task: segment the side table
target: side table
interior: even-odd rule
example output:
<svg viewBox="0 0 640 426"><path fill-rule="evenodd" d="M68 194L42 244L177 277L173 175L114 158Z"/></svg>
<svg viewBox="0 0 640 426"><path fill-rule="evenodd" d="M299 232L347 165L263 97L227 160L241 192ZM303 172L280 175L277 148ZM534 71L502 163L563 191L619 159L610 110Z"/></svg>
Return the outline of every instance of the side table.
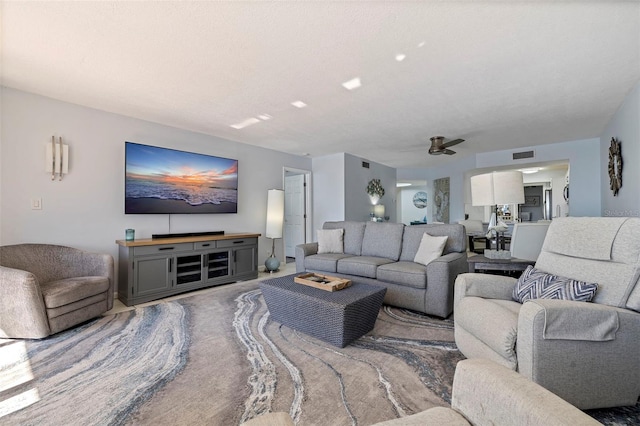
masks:
<svg viewBox="0 0 640 426"><path fill-rule="evenodd" d="M508 275L524 271L529 265L534 265L536 261L515 258L505 259L491 259L481 255L467 257L469 272L492 271L502 273Z"/></svg>

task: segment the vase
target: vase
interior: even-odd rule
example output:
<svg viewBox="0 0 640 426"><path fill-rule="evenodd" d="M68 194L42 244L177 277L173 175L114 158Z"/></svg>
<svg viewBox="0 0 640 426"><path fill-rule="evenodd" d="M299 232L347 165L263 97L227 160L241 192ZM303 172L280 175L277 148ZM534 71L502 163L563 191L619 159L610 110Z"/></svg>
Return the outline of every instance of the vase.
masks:
<svg viewBox="0 0 640 426"><path fill-rule="evenodd" d="M272 256L266 259L265 262L265 269L269 272L273 272L278 271L280 265L280 261L274 256L272 254Z"/></svg>

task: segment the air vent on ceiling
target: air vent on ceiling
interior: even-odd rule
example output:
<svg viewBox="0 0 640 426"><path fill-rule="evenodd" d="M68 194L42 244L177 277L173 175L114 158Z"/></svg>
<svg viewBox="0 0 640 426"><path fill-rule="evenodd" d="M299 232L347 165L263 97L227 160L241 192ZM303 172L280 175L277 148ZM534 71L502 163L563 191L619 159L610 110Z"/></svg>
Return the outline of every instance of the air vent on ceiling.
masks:
<svg viewBox="0 0 640 426"><path fill-rule="evenodd" d="M370 163L365 161L362 161L362 167L365 168L369 169L370 167Z"/></svg>
<svg viewBox="0 0 640 426"><path fill-rule="evenodd" d="M512 155L514 160L522 159L533 158L535 155L534 151L523 151L525 152L521 152L513 153Z"/></svg>

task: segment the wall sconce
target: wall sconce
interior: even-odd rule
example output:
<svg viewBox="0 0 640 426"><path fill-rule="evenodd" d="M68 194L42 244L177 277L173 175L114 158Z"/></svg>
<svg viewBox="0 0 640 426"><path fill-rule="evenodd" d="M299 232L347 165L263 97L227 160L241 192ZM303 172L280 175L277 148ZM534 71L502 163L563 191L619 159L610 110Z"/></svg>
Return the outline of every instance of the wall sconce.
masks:
<svg viewBox="0 0 640 426"><path fill-rule="evenodd" d="M60 136L58 143L54 142L56 137L52 136L51 144L47 144L46 147L45 172L51 173L51 180L55 180L56 174L58 175L60 182L64 174L68 174L69 156L69 146L62 143L62 139Z"/></svg>

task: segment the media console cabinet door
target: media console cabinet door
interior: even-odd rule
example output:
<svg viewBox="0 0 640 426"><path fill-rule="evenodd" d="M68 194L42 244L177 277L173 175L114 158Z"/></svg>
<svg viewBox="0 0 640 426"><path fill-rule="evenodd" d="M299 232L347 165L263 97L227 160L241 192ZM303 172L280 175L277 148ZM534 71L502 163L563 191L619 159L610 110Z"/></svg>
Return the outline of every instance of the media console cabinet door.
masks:
<svg viewBox="0 0 640 426"><path fill-rule="evenodd" d="M165 256L158 256L156 257L138 257L134 259L133 268L135 278L134 281L134 298L144 296L165 292L171 289L172 283L171 264L174 258Z"/></svg>
<svg viewBox="0 0 640 426"><path fill-rule="evenodd" d="M234 251L234 258L235 264L234 271L234 275L241 275L251 273L257 270L256 255L257 247L252 245L247 247L237 248Z"/></svg>

